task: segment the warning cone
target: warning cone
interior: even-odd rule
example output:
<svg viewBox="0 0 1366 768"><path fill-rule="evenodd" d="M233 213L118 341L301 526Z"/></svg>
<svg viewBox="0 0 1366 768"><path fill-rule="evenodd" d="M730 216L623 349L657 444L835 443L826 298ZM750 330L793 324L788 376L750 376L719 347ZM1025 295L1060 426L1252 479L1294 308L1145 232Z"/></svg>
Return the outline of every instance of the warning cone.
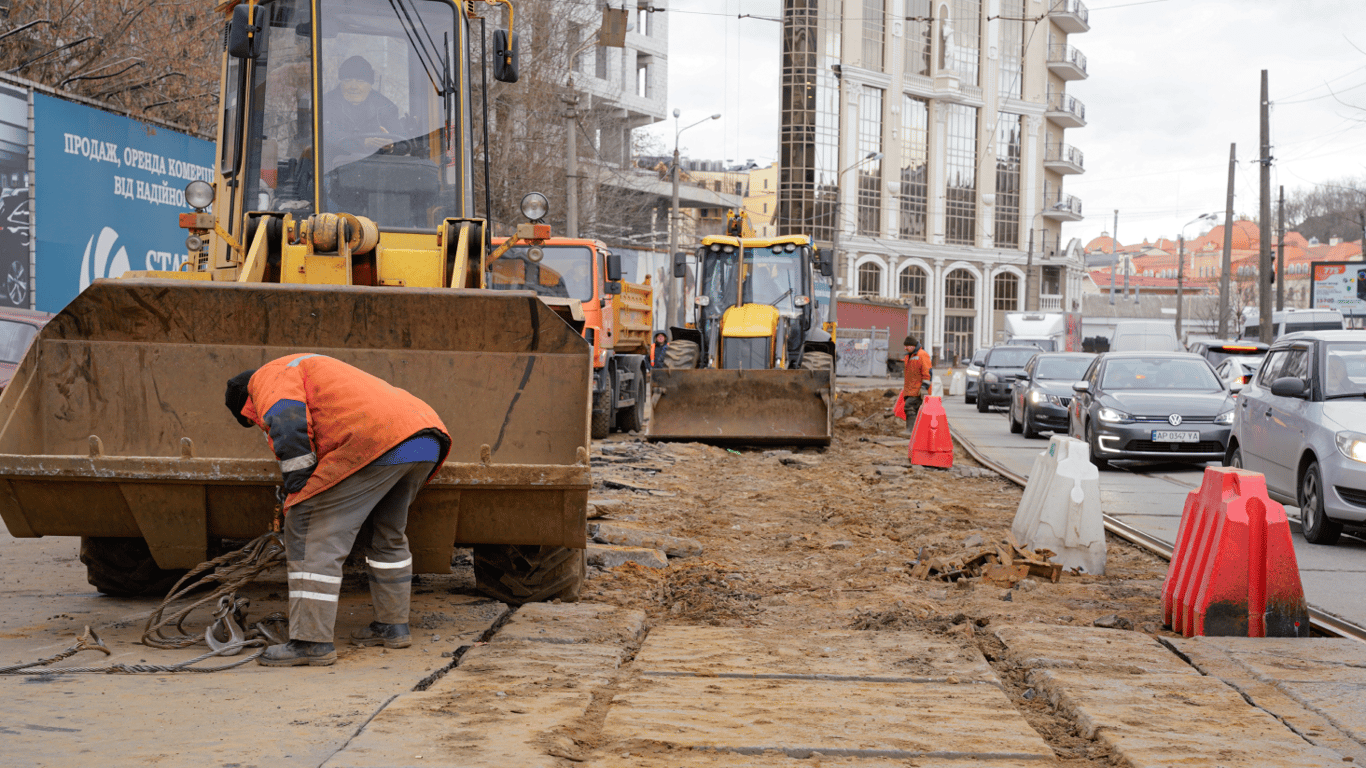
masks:
<svg viewBox="0 0 1366 768"><path fill-rule="evenodd" d="M930 396L925 398L916 417L908 453L911 464L946 468L952 467L953 462L953 448L945 411L939 396Z"/></svg>

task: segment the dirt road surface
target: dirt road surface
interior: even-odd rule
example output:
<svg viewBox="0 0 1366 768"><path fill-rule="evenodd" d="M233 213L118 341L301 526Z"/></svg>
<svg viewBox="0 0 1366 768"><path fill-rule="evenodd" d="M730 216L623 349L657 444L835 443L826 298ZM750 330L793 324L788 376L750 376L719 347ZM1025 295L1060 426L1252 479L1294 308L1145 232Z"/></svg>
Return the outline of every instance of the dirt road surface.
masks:
<svg viewBox="0 0 1366 768"><path fill-rule="evenodd" d="M1366 758L1359 739L1286 698L1283 709L1250 707L1240 690L1203 674L1157 640L1175 638L1161 627L1160 589L1167 563L1112 537L1105 576L1065 573L1058 578L925 580L911 576L918 562L988 549L1005 540L1022 492L958 453L952 471L911 467L891 396L877 391L840 394L837 438L828 449L729 449L698 444L650 444L625 435L595 445L596 523L677 552L662 569L634 563L591 568L581 603L508 609L477 596L466 556L451 576L422 577L414 592L414 648L391 652L340 645L336 667L281 670L253 666L209 675L0 676L7 704L0 765L391 766L719 766L1050 765L1333 765ZM204 650L158 651L135 644L153 602L96 596L85 584L72 539L20 540L1 538L0 665L34 660L63 650L83 625L95 627L115 652L110 659L87 653L52 666L180 662ZM368 595L359 572L345 582L338 637L369 620ZM275 574L247 589L254 617L283 608L283 574ZM1186 650L1212 670L1237 666L1222 645L1206 644ZM624 555L595 548L594 558Z"/></svg>

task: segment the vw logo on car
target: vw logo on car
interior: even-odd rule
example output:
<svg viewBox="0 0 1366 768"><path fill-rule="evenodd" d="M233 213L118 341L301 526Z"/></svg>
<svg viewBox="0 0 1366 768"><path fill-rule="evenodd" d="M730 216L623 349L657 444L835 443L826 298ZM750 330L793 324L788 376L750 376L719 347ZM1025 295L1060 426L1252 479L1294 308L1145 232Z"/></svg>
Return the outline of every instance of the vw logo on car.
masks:
<svg viewBox="0 0 1366 768"><path fill-rule="evenodd" d="M1168 423L1173 426L1179 426L1182 422L1182 416L1179 414L1170 414L1167 419Z"/></svg>

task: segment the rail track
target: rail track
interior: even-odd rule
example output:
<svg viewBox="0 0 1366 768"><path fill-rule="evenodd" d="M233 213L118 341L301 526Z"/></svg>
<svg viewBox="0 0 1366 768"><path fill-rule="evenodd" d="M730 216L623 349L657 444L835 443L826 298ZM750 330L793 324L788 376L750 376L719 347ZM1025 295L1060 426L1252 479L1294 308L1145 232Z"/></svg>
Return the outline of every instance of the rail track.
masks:
<svg viewBox="0 0 1366 768"><path fill-rule="evenodd" d="M1109 515L1103 515L1105 530L1169 561L1172 556L1172 543L1153 537ZM1311 630L1315 636L1328 637L1344 637L1366 643L1366 629L1309 606ZM954 432L952 438L978 462L1010 481L1022 487L1027 485L1027 477L1016 473L990 458L969 440Z"/></svg>

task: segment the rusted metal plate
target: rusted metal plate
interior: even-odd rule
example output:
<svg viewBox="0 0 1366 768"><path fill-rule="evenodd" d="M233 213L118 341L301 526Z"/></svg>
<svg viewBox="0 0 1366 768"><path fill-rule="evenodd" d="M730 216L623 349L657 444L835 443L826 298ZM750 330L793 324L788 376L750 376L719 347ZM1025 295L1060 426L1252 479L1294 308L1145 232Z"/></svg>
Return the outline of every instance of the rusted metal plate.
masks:
<svg viewBox="0 0 1366 768"><path fill-rule="evenodd" d="M128 500L162 508L159 516L174 518L175 498L196 496L186 485L203 487L203 502L187 514L206 516L209 534L257 536L269 522L279 471L259 430L241 428L221 404L227 378L296 351L325 354L357 366L424 399L441 415L453 439L450 461L418 499L424 514L452 519L427 526L433 531L496 531L496 538L460 542L583 546L589 467L579 462L588 447L592 349L558 315L530 292L317 286L132 279L95 282L43 328L0 400L0 481L8 481L0 511L14 535L144 535ZM103 454L89 457L90 435L99 435ZM171 552L181 534L168 533L159 548ZM467 490L479 495L477 512L460 497ZM187 438L191 457L180 459Z"/></svg>
<svg viewBox="0 0 1366 768"><path fill-rule="evenodd" d="M833 390L833 371L777 370L656 369L652 375L654 391L653 411L648 437L652 440L681 440L724 443L829 445L832 437L830 401Z"/></svg>

